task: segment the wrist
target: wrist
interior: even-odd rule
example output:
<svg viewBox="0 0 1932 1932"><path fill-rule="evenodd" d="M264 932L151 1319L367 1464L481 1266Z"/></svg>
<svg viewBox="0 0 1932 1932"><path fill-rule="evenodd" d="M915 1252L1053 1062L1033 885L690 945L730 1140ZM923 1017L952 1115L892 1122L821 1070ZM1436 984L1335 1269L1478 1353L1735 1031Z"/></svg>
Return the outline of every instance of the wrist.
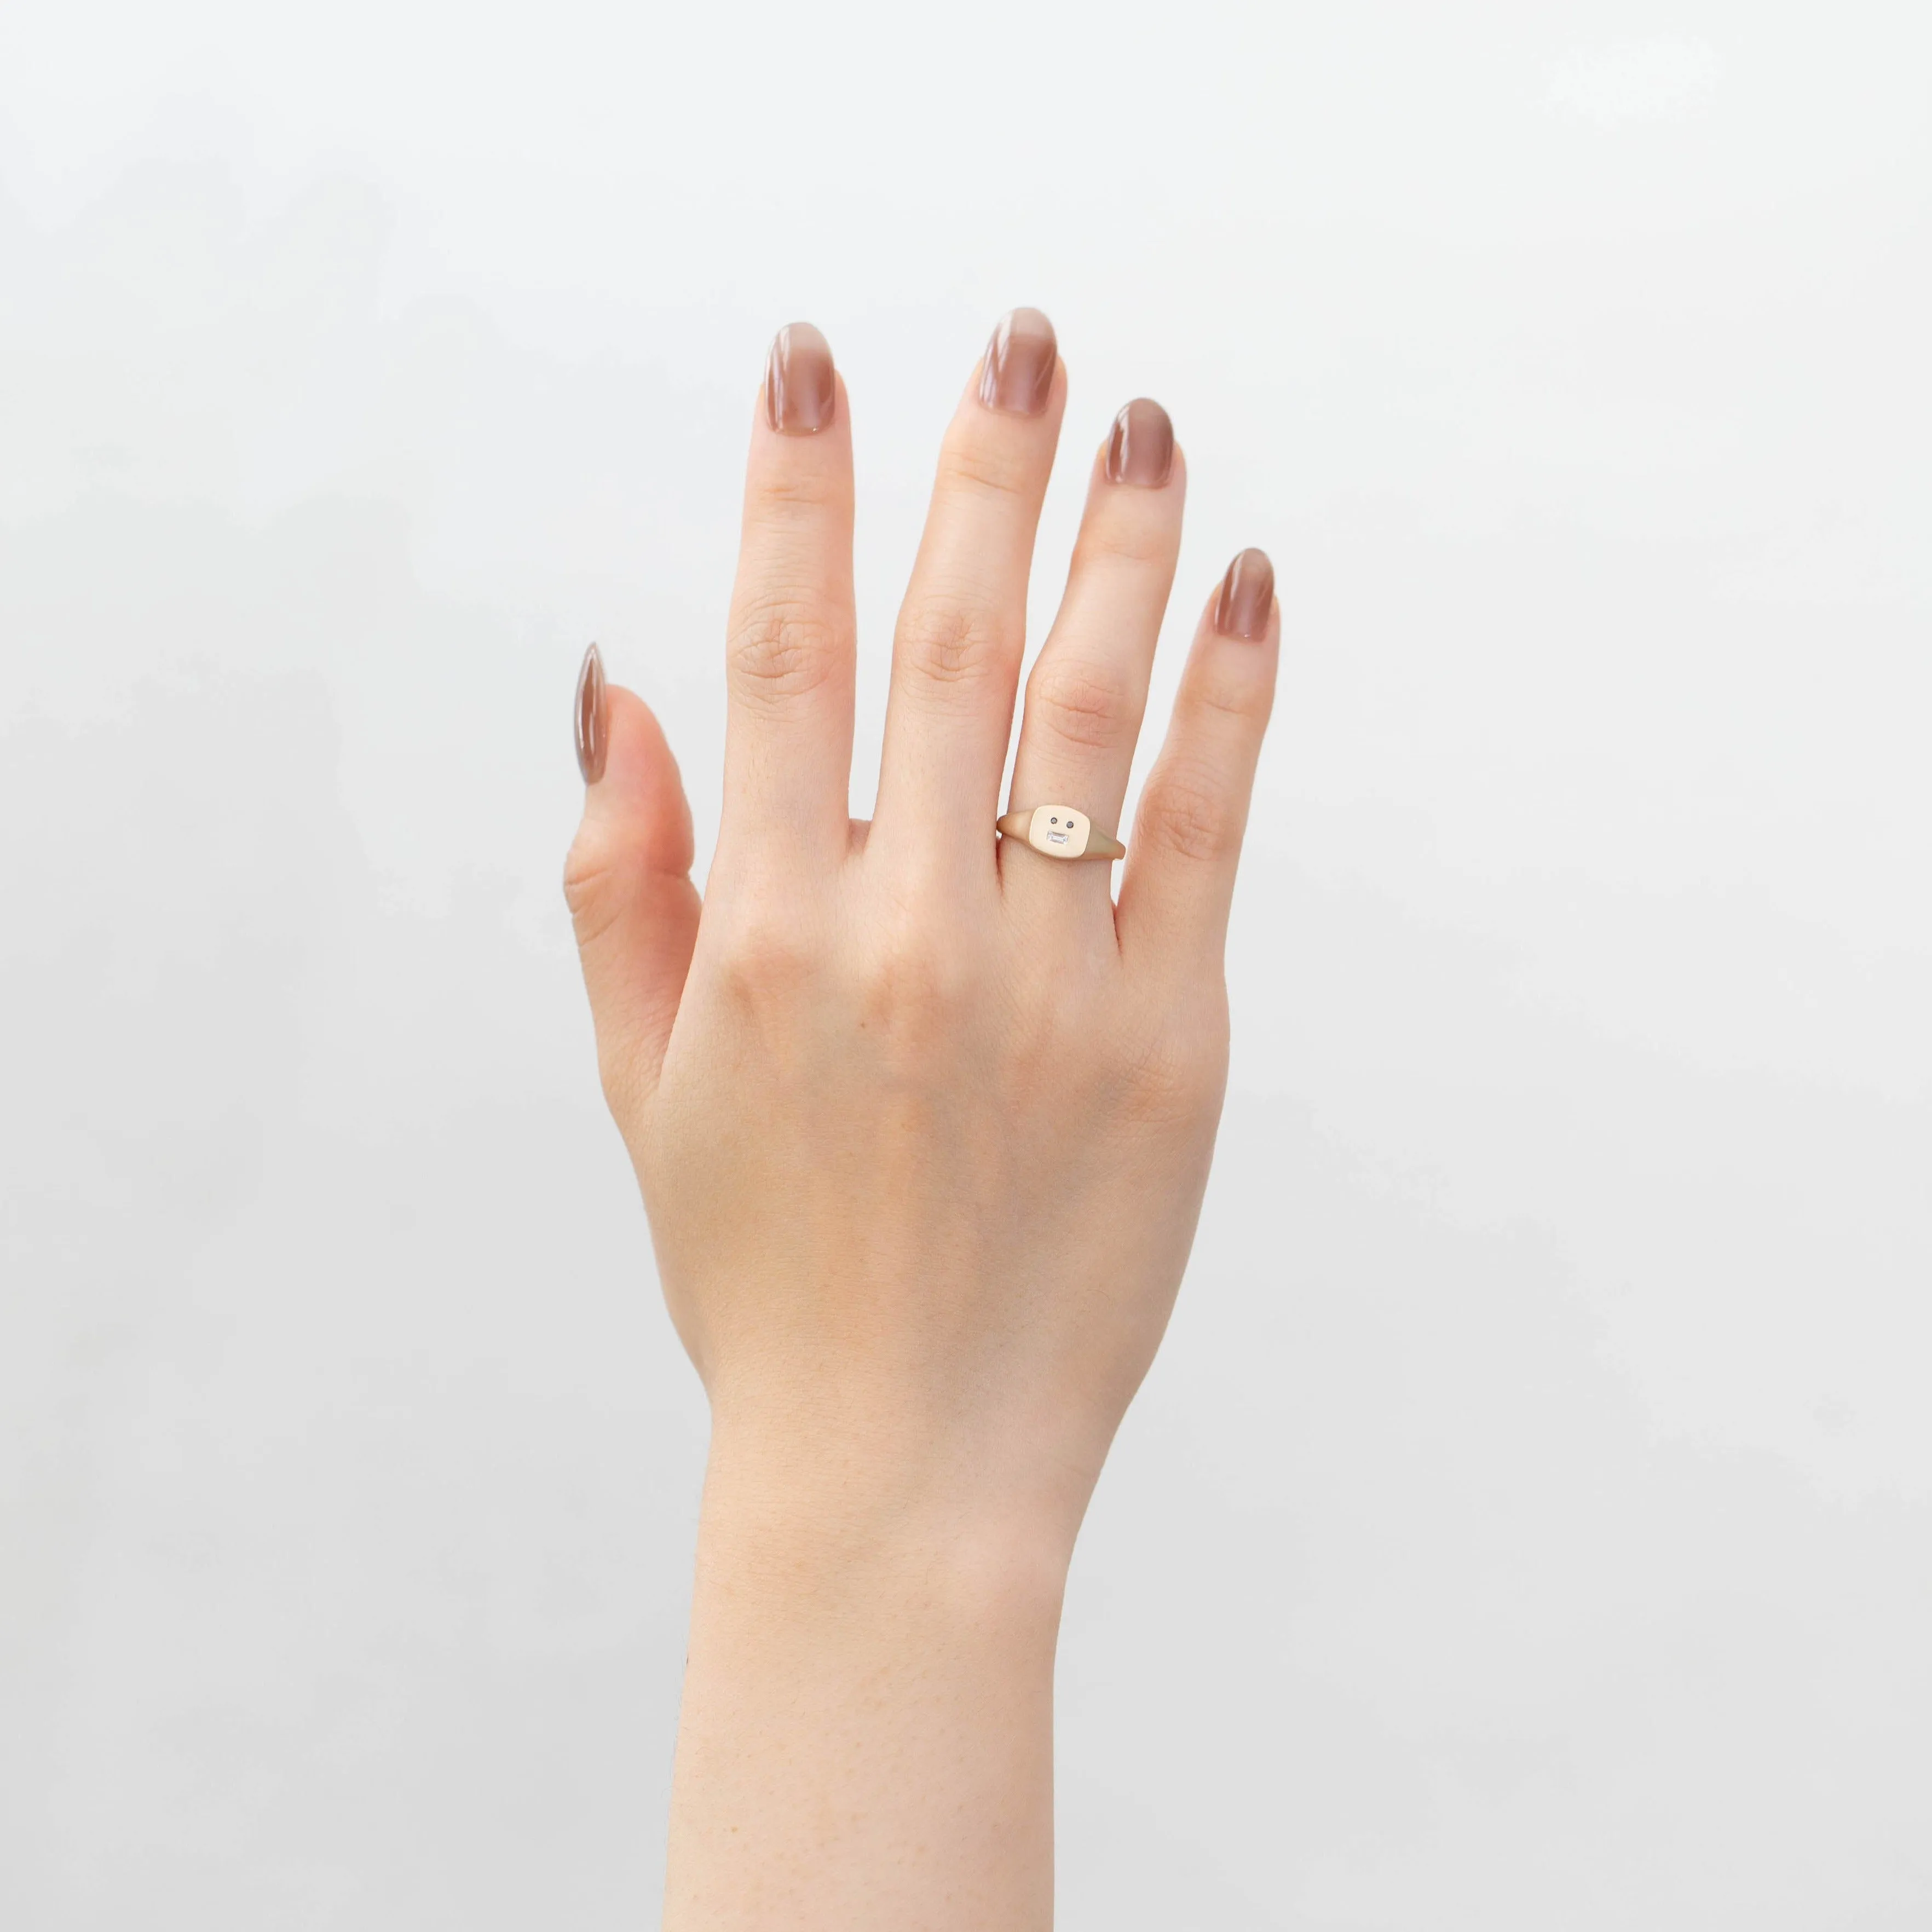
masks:
<svg viewBox="0 0 1932 1932"><path fill-rule="evenodd" d="M740 1589L770 1589L794 1600L802 1592L827 1604L915 1596L933 1609L1057 1625L1072 1546L1091 1481L1065 1468L1043 1477L1034 1456L986 1454L938 1431L776 1421L768 1414L751 1424L716 1417L706 1472L700 1528L700 1566L727 1569Z"/></svg>
<svg viewBox="0 0 1932 1932"><path fill-rule="evenodd" d="M1045 1924L1051 1892L1052 1671L1071 1533L986 1485L958 1480L930 1437L901 1439L892 1454L878 1433L775 1427L768 1412L755 1428L716 1427L706 1476L679 1732L665 1926L940 1924L932 1898L946 1900L946 1924Z"/></svg>

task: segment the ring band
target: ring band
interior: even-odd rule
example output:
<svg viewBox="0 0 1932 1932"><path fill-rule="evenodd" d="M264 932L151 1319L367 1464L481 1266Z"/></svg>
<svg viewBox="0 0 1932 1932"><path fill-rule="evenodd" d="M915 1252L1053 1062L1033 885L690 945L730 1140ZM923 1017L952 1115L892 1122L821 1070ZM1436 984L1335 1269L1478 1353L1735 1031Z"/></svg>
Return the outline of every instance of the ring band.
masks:
<svg viewBox="0 0 1932 1932"><path fill-rule="evenodd" d="M1045 856L1062 860L1099 859L1110 861L1124 856L1126 847L1117 838L1094 827L1089 816L1074 808L1058 805L1045 805L1006 814L996 820L996 830L1004 836L1021 840Z"/></svg>

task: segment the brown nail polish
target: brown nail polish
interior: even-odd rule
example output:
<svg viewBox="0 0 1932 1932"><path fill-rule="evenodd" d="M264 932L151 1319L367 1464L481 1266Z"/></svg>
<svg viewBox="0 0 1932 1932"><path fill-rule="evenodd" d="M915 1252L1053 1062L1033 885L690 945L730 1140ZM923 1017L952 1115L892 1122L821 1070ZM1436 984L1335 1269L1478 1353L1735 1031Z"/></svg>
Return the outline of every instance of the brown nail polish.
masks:
<svg viewBox="0 0 1932 1932"><path fill-rule="evenodd" d="M1130 402L1120 410L1114 420L1106 452L1106 470L1109 482L1154 488L1165 484L1171 472L1174 448L1173 425L1166 411L1156 402L1142 398Z"/></svg>
<svg viewBox="0 0 1932 1932"><path fill-rule="evenodd" d="M1214 610L1214 628L1224 635L1251 640L1262 640L1268 633L1274 602L1274 574L1270 561L1262 550L1251 548L1240 553L1231 563L1220 586Z"/></svg>
<svg viewBox="0 0 1932 1932"><path fill-rule="evenodd" d="M585 652L576 688L574 709L574 730L577 758L586 785L596 784L603 776L608 751L608 721L604 670L598 646L593 642Z"/></svg>
<svg viewBox="0 0 1932 1932"><path fill-rule="evenodd" d="M987 349L979 388L980 399L986 407L1004 412L1036 416L1048 406L1057 362L1057 340L1050 320L1038 309L1023 308L1010 311L996 327Z"/></svg>
<svg viewBox="0 0 1932 1932"><path fill-rule="evenodd" d="M831 423L836 410L836 392L832 355L824 335L810 323L796 322L779 330L768 356L765 393L767 418L772 429L788 434L813 434Z"/></svg>

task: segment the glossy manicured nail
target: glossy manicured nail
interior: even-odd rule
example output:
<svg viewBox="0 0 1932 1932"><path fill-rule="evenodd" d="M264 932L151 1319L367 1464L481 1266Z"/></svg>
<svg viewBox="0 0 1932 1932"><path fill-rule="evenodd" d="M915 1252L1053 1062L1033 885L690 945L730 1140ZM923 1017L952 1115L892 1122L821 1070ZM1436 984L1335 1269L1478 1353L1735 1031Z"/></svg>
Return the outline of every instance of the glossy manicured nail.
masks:
<svg viewBox="0 0 1932 1932"><path fill-rule="evenodd" d="M1156 402L1142 398L1130 402L1121 409L1114 419L1107 449L1106 469L1110 482L1158 488L1167 482L1172 467L1174 446L1173 428L1167 412Z"/></svg>
<svg viewBox="0 0 1932 1932"><path fill-rule="evenodd" d="M831 423L836 409L836 394L833 359L824 334L809 323L796 322L779 330L768 356L765 395L767 418L772 429L789 435L814 433Z"/></svg>
<svg viewBox="0 0 1932 1932"><path fill-rule="evenodd" d="M1023 307L1011 311L997 326L988 346L979 388L980 399L986 407L1003 412L1035 416L1045 410L1049 399L1057 360L1057 340L1052 323L1042 311Z"/></svg>
<svg viewBox="0 0 1932 1932"><path fill-rule="evenodd" d="M1224 635L1251 640L1263 640L1268 630L1274 598L1274 574L1269 558L1259 549L1249 548L1239 554L1231 563L1220 586L1214 610L1214 628Z"/></svg>
<svg viewBox="0 0 1932 1932"><path fill-rule="evenodd" d="M595 784L603 776L608 751L608 720L604 669L597 644L592 643L584 655L576 688L574 710L574 732L577 758L585 784Z"/></svg>

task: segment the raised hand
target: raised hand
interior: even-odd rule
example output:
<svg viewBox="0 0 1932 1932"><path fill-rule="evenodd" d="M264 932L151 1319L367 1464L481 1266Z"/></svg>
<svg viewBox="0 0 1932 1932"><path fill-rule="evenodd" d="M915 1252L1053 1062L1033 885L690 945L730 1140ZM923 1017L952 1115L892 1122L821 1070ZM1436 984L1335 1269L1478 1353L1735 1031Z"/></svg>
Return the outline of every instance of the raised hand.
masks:
<svg viewBox="0 0 1932 1932"><path fill-rule="evenodd" d="M1280 626L1268 560L1244 550L1208 600L1130 838L1117 905L1102 850L1117 832L1179 544L1186 470L1163 410L1130 402L1096 455L1064 599L1029 676L1008 813L1041 812L998 836L1036 523L1065 410L1066 380L1046 318L1020 309L999 324L944 437L930 512L898 626L875 818L848 818L855 662L850 422L845 390L818 332L794 324L775 341L752 431L740 564L727 633L729 726L721 830L702 904L691 880L691 822L676 770L652 713L587 659L578 708L586 806L566 871L608 1097L640 1178L669 1310L710 1396L714 1422L674 1806L668 1927L1034 1928L1051 1921L1051 1672L1061 1586L1078 1522L1120 1418L1157 1348L1183 1271L1208 1172L1228 1060L1222 944L1250 793L1274 687Z"/></svg>

